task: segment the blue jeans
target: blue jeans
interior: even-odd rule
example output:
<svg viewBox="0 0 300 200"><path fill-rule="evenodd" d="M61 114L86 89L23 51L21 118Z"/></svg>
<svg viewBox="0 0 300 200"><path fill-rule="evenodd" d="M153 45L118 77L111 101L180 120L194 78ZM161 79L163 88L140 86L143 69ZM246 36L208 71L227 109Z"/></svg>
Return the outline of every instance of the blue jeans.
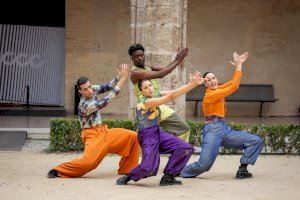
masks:
<svg viewBox="0 0 300 200"><path fill-rule="evenodd" d="M232 130L223 120L217 120L219 121L207 123L203 128L203 139L201 147L201 151L200 156L198 161L185 166L181 172L181 176L185 178L194 177L199 175L204 172L209 170L213 164L219 152L219 147L223 146L227 148L242 149L244 150L244 153L240 160L240 164L254 164L258 156L262 149L262 144L263 142L260 136L252 134L245 132Z"/></svg>

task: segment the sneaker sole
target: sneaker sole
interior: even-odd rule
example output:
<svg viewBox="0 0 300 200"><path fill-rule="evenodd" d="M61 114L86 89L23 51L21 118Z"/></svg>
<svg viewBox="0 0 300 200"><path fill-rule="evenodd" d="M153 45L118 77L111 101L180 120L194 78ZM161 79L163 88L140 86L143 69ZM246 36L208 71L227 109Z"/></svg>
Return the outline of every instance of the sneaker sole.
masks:
<svg viewBox="0 0 300 200"><path fill-rule="evenodd" d="M185 177L181 176L181 178L189 179L190 178L194 178L198 176L193 176Z"/></svg>
<svg viewBox="0 0 300 200"><path fill-rule="evenodd" d="M236 176L236 179L242 179L253 178L253 176L246 176L248 177L242 176Z"/></svg>
<svg viewBox="0 0 300 200"><path fill-rule="evenodd" d="M116 182L116 185L127 185L127 183L120 183Z"/></svg>
<svg viewBox="0 0 300 200"><path fill-rule="evenodd" d="M49 178L57 178L57 176L49 174L46 176Z"/></svg>
<svg viewBox="0 0 300 200"><path fill-rule="evenodd" d="M158 185L162 186L175 185L182 185L182 183L161 183Z"/></svg>

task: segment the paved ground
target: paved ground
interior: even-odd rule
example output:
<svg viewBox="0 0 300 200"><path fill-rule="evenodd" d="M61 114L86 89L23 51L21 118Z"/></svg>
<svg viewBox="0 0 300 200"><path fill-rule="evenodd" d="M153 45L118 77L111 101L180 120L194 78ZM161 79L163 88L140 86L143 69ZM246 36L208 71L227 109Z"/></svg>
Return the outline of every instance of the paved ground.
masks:
<svg viewBox="0 0 300 200"><path fill-rule="evenodd" d="M126 186L119 186L115 185L115 181L119 177L116 173L118 165L119 156L110 156L106 157L101 165L95 170L87 174L83 178L71 179L47 179L46 175L49 169L58 164L80 156L81 154L76 153L60 154L45 154L41 150L47 148L49 144L49 140L27 140L24 145L22 151L18 152L8 152L0 151L0 200L47 200L90 199L94 200L99 199L136 199L140 200L149 199L153 200L158 199L203 199L207 200L214 199L220 200L224 199L237 200L246 199L265 200L300 199L300 156L260 156L256 165L249 167L250 171L254 173L254 178L246 180L238 180L234 179L235 173L238 167L240 156L219 156L216 161L210 172L206 173L195 179L182 179L184 185L178 186L160 187L158 184L161 177L163 168L167 162L167 158L162 156L160 170L158 176L142 180L136 183L132 182ZM0 116L0 129L14 128L25 129L32 137L28 138L43 138L49 134L49 123L50 117L12 117ZM227 120L240 123L253 124L263 123L268 125L281 124L299 124L299 117L289 118L251 118L234 118ZM190 162L196 161L199 156L196 155L191 158ZM198 120L195 118L187 118L191 120Z"/></svg>
<svg viewBox="0 0 300 200"><path fill-rule="evenodd" d="M41 200L57 200L90 199L94 200L99 199L149 199L153 200L158 199L203 199L207 200L214 199L220 200L224 199L237 200L245 199L266 200L280 200L284 199L295 200L300 199L300 156L260 156L256 165L249 167L250 171L254 173L254 178L246 180L238 180L234 179L240 156L219 156L210 172L206 173L199 177L194 179L182 179L184 185L180 186L174 186L162 187L158 185L160 179L162 175L162 171L167 161L167 157L162 157L160 171L158 176L142 180L136 183L132 182L126 186L119 186L115 185L115 181L119 177L116 173L118 165L119 156L110 156L106 157L101 165L95 170L87 174L83 178L69 179L49 179L45 177L48 170L57 164L77 157L81 155L77 153L59 154L47 154L43 153L38 149L43 146L47 146L47 143L41 144L36 144L32 141L26 144L22 151L18 152L0 152L0 199L19 200ZM197 160L198 156L194 155L189 162Z"/></svg>

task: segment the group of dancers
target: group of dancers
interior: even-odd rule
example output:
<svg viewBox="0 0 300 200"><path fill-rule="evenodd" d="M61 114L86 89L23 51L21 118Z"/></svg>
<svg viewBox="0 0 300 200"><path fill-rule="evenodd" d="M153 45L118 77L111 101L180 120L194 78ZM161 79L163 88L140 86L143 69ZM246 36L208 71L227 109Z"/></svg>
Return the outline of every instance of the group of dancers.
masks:
<svg viewBox="0 0 300 200"><path fill-rule="evenodd" d="M162 78L173 71L184 59L187 55L189 50L185 48L178 51L174 60L166 67L145 67L145 48L140 44L134 44L128 49L133 65L121 64L118 69L118 76L107 84L93 85L87 77L81 77L76 83L81 96L78 108L78 115L82 128L82 140L85 146L82 157L56 166L47 173L49 178L63 177L70 178L80 177L97 167L108 153L117 154L121 156L119 164L118 174L123 176L116 180L116 185L125 185L131 180L135 182L157 174L160 162L160 154L170 154L169 159L160 182L161 186L183 184L175 177L190 178L195 177L210 169L218 155L221 145L227 148L244 149L236 175L237 179L251 178L252 174L247 169L248 164L254 164L262 148L262 138L257 135L231 129L224 120L226 110L225 97L238 90L242 74L242 66L249 56L247 52L241 55L234 53L232 64L236 67L232 80L221 85L213 72L206 72L201 78L201 73L197 71L190 74L188 83L174 90L168 91L159 91L156 79ZM205 118L205 125L202 130L203 134L200 156L197 162L187 164L193 152L193 148L189 143L190 128L172 109L165 104L186 93L202 83L206 86L206 93L202 104ZM136 119L138 127L137 133L133 131L121 128L115 128L109 129L101 120L100 110L109 104L120 91L129 75L138 99L136 107ZM98 93L110 92L103 98L98 98ZM142 160L138 165L140 146L142 150Z"/></svg>

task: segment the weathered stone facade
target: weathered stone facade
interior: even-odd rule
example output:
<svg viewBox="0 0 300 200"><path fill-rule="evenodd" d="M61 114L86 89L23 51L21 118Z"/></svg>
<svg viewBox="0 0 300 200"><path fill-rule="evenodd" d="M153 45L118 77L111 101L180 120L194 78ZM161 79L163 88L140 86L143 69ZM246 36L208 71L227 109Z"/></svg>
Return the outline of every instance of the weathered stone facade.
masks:
<svg viewBox="0 0 300 200"><path fill-rule="evenodd" d="M249 51L250 56L243 70L242 83L274 84L275 94L279 100L275 103L266 103L267 114L273 116L299 116L300 84L299 80L300 74L300 42L299 38L300 32L299 20L300 16L300 2L295 0L272 0L268 1L226 0L213 1L193 0L132 0L128 1L118 0L103 1L91 0L66 0L66 36L65 105L67 111L71 114L74 108L74 86L77 79L82 75L88 75L94 83L109 81L116 73L114 69L119 63L129 63L130 59L127 53L128 48L132 43L141 42L146 48L146 60L148 65L156 65L165 66L174 59L177 47L189 46L190 51L183 68L180 67L160 82L160 88L165 89L172 89L185 83L187 74L196 70L205 71L215 71L221 82L231 79L234 68L229 63L233 51ZM133 108L133 93L129 91L129 81L115 101L102 112L106 113L127 114L129 105ZM257 116L259 111L259 103L227 103L229 116ZM183 97L171 105L182 115L192 115L194 110L194 103L185 103Z"/></svg>

